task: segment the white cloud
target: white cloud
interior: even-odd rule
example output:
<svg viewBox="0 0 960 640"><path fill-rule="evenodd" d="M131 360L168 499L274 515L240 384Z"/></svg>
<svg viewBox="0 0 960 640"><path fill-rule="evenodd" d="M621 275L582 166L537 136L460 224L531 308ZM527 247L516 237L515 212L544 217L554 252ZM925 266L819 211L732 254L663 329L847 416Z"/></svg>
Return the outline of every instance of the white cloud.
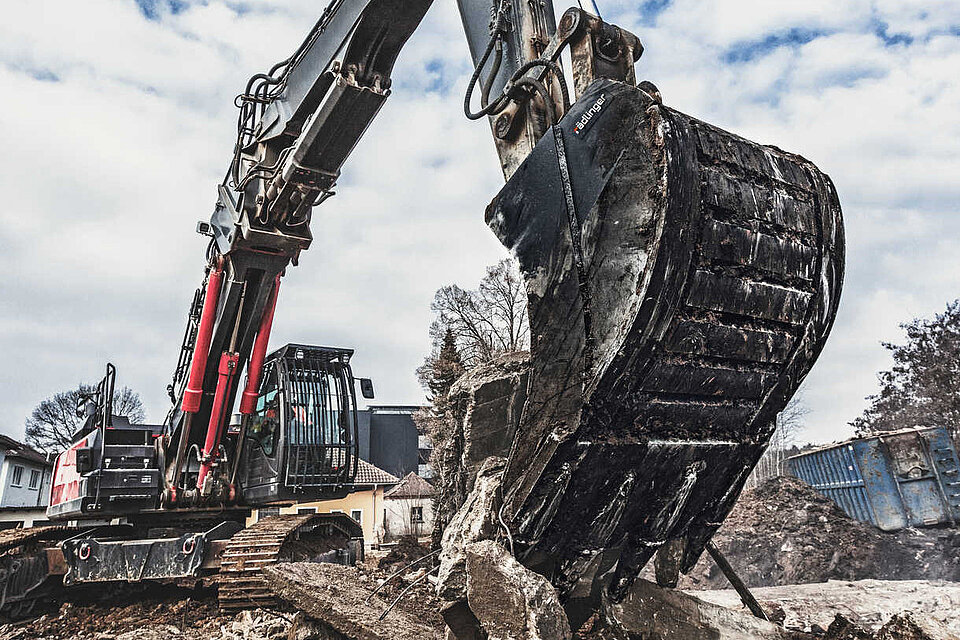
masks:
<svg viewBox="0 0 960 640"><path fill-rule="evenodd" d="M175 361L187 305L202 274L204 239L191 234L196 220L208 218L236 131L233 98L249 75L288 56L323 9L313 0L245 2L243 13L215 0L147 20L131 0L91 0L81 3L19 0L8 3L0 30L0 86L7 98L0 116L7 151L0 156L0 268L8 275L0 285L0 344L9 362L0 375L0 392L9 420L0 430L19 435L23 416L49 393L98 377L107 358L119 365L121 381L144 393L151 419L161 420L166 408L164 389ZM956 2L885 0L791 3L754 0L676 0L660 11L634 2L599 0L607 19L634 30L648 47L637 73L659 85L668 104L749 137L804 154L832 174L848 218L848 278L835 333L806 385L812 438L840 435L875 387L875 371L889 363L878 341L899 339L898 323L937 311L960 290L957 202L960 198L960 92L954 79L960 60L960 6ZM417 402L423 398L412 373L427 349L432 292L450 281L472 286L503 251L483 223L483 210L502 182L487 125L463 120L460 102L471 69L455 2L437 0L394 69L394 94L343 170L338 196L315 211L315 244L284 282L273 342L304 341L356 347L357 372L376 378L380 402Z"/></svg>

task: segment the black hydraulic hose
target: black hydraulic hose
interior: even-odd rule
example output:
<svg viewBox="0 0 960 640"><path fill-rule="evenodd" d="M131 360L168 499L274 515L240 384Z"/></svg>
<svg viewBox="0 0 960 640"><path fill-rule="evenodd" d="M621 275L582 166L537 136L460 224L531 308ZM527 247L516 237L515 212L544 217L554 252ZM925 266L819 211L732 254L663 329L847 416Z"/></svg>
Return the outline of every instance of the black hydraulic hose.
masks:
<svg viewBox="0 0 960 640"><path fill-rule="evenodd" d="M490 113L492 105L481 106L481 110L475 113L471 111L470 104L475 87L480 78L484 67L498 40L498 30L495 30L494 35L492 35L485 50L478 63L470 80L464 100L464 114L470 120L477 120ZM492 104L496 104L501 100L499 99Z"/></svg>
<svg viewBox="0 0 960 640"><path fill-rule="evenodd" d="M481 107L486 107L489 103L489 95L493 84L500 70L503 57L503 44L501 39L497 39L495 50L494 60L492 64L491 71L486 80L483 84L481 96Z"/></svg>
<svg viewBox="0 0 960 640"><path fill-rule="evenodd" d="M263 73L257 73L249 79L244 92L245 96L250 94L253 85L257 80L261 80L266 84L270 85L275 84L279 84L282 80L279 78L274 78L273 76Z"/></svg>
<svg viewBox="0 0 960 640"><path fill-rule="evenodd" d="M511 80L517 82L528 71L533 68L540 66L546 67L554 72L560 86L564 111L569 110L570 106L570 100L568 88L561 67L554 61L547 59L535 59L523 64L513 75Z"/></svg>
<svg viewBox="0 0 960 640"><path fill-rule="evenodd" d="M530 77L523 77L516 81L514 86L519 87L525 87L530 89L541 96L544 102L548 117L550 127L557 123L555 106L549 93L545 85L540 81Z"/></svg>
<svg viewBox="0 0 960 640"><path fill-rule="evenodd" d="M491 104L482 104L480 111L475 113L471 111L470 104L474 90L482 74L485 65L498 42L500 41L504 23L504 10L505 0L500 0L494 24L491 30L491 36L485 49L477 64L468 86L464 100L464 114L470 120L476 120L493 113L497 113L506 106L505 95L501 96ZM495 67L500 66L496 63ZM498 71L498 67L494 72Z"/></svg>

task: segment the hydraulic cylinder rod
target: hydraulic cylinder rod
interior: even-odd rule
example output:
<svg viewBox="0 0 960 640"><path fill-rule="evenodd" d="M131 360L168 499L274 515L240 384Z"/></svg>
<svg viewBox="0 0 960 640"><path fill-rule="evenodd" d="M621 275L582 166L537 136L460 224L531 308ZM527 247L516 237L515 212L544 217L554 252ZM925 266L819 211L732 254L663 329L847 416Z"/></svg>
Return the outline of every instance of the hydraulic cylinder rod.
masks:
<svg viewBox="0 0 960 640"><path fill-rule="evenodd" d="M271 296L263 312L247 370L247 382L240 402L241 424L236 443L230 476L230 499L234 500L236 496L235 482L250 417L256 407L260 382L262 377L263 365L267 350L279 292L280 282L280 274L275 281Z"/></svg>
<svg viewBox="0 0 960 640"><path fill-rule="evenodd" d="M248 367L248 374L246 386L242 396L240 407L240 413L245 415L252 413L255 409L262 372L263 365L267 349L277 302L281 276L277 275L271 297L263 313Z"/></svg>
<svg viewBox="0 0 960 640"><path fill-rule="evenodd" d="M207 285L207 290L202 311L192 360L190 373L184 394L181 409L186 413L196 413L199 409L203 394L203 378L206 368L223 274L223 267L219 267L210 273Z"/></svg>
<svg viewBox="0 0 960 640"><path fill-rule="evenodd" d="M172 481L169 489L171 502L176 502L178 488L194 415L199 409L203 393L203 377L208 358L223 275L223 269L221 264L211 272L208 278L204 303L200 318L193 354L190 373L184 393L181 408L185 414L182 425Z"/></svg>

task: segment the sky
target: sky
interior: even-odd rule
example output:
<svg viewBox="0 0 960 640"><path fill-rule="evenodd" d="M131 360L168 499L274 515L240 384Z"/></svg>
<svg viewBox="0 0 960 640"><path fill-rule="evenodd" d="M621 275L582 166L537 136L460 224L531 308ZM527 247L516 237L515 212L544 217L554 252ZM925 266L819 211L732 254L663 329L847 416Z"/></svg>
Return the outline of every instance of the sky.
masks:
<svg viewBox="0 0 960 640"><path fill-rule="evenodd" d="M319 16L326 0L83 0L6 0L0 28L0 127L5 137L0 163L0 350L5 356L0 375L1 432L20 438L29 411L48 395L99 379L108 360L118 367L118 382L141 392L150 421L160 422L169 407L165 391L177 358L188 306L203 275L205 239L193 233L197 220L208 220L233 146L236 118L233 100L249 76L290 55ZM757 0L596 0L604 18L637 34L647 48L636 74L657 84L667 105L752 139L805 155L830 175L838 188L846 220L848 273L833 335L802 389L808 412L803 439L821 443L846 437L890 359L879 343L903 339L898 324L940 311L960 294L960 8L956 0L808 0L804 2ZM354 373L375 379L378 404L423 403L414 371L428 351L432 293L447 283L475 288L487 266L507 255L483 222L484 208L503 183L487 125L462 118L462 96L472 69L454 1L436 0L393 71L393 94L345 166L335 196L314 212L314 245L284 279L271 345L298 342L355 347Z"/></svg>

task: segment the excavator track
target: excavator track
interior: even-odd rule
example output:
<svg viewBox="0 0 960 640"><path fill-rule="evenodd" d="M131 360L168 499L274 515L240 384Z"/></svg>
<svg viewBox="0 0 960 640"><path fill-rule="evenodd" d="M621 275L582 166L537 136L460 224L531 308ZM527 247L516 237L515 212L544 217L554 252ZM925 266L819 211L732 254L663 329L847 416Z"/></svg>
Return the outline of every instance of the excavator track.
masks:
<svg viewBox="0 0 960 640"><path fill-rule="evenodd" d="M313 514L303 515L280 515L266 518L243 530L230 539L221 556L218 597L221 609L228 610L276 606L277 602L262 573L262 568L280 562L282 545L313 518Z"/></svg>
<svg viewBox="0 0 960 640"><path fill-rule="evenodd" d="M284 561L311 560L352 564L356 558L355 549L348 553L349 543L359 533L362 541L362 533L340 514L291 514L268 517L239 532L231 538L221 553L218 596L220 608L229 611L253 608L276 607L279 603L262 572L263 568Z"/></svg>
<svg viewBox="0 0 960 640"><path fill-rule="evenodd" d="M66 529L66 526L42 526L20 529L11 529L0 532L0 556L12 549L16 549L32 542L44 539L46 537Z"/></svg>

